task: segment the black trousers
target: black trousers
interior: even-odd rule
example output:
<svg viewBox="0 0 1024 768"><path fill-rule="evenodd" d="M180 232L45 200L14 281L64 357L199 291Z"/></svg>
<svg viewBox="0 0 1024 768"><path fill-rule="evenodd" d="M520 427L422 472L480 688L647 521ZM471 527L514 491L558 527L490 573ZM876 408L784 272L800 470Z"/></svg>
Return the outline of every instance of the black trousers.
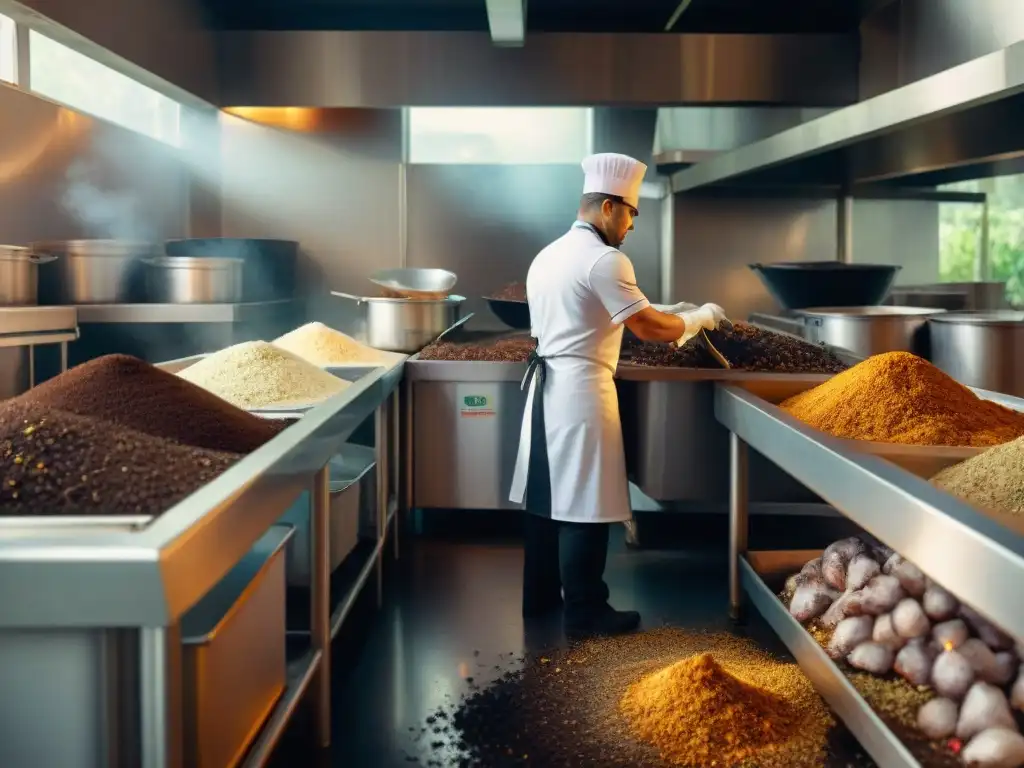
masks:
<svg viewBox="0 0 1024 768"><path fill-rule="evenodd" d="M546 378L546 363L534 353L530 365L535 365L538 378L531 419L532 434L526 495L523 609L526 615L558 605L560 593L564 591L564 612L567 624L582 622L607 610L609 591L603 579L609 539L609 523L570 523L551 520L552 506L551 473L546 442L543 395Z"/></svg>
<svg viewBox="0 0 1024 768"><path fill-rule="evenodd" d="M610 525L605 523L575 523L555 521L547 517L527 512L524 516L525 549L524 566L524 610L557 604L560 592L564 591L564 612L567 623L580 622L607 610L609 591L603 578L607 557Z"/></svg>

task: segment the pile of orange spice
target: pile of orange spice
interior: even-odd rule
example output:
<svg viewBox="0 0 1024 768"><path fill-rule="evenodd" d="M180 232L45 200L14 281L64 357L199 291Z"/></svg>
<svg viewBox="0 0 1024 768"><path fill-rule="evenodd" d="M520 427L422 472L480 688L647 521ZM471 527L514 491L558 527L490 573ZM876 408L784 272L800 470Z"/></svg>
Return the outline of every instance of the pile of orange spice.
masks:
<svg viewBox="0 0 1024 768"><path fill-rule="evenodd" d="M803 768L824 763L826 737L833 720L808 680L794 664L781 663L747 648L743 654L731 654L727 646L722 654L703 653L681 660L630 685L619 705L633 735L657 748L666 762L690 768L725 768L754 765L764 768Z"/></svg>
<svg viewBox="0 0 1024 768"><path fill-rule="evenodd" d="M990 447L1024 436L1024 414L980 398L926 360L906 352L891 352L873 356L816 387L788 399L780 407L812 427L842 438L914 445Z"/></svg>

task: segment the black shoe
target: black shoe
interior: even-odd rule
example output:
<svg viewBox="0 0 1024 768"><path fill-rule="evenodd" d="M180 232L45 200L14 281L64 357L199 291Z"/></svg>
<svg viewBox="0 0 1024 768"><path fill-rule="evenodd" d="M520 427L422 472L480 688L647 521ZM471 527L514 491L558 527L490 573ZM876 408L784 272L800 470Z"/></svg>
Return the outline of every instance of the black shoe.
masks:
<svg viewBox="0 0 1024 768"><path fill-rule="evenodd" d="M561 610L563 606L563 601L560 595L555 595L544 598L532 597L528 599L524 597L522 608L522 615L524 619L536 618L557 612Z"/></svg>
<svg viewBox="0 0 1024 768"><path fill-rule="evenodd" d="M604 611L591 616L571 619L566 618L565 627L566 635L571 639L582 639L588 637L619 635L634 631L639 626L641 618L639 613L635 611L617 611L609 607Z"/></svg>

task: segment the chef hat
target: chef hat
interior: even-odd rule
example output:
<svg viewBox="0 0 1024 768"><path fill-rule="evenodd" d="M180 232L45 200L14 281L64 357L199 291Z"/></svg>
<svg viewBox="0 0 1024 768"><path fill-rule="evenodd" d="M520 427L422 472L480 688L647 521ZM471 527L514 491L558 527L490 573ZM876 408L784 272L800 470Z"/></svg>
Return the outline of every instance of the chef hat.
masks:
<svg viewBox="0 0 1024 768"><path fill-rule="evenodd" d="M613 153L601 153L586 157L582 162L585 178L583 194L601 193L620 197L628 204L637 209L640 190L647 166L635 159L625 155Z"/></svg>

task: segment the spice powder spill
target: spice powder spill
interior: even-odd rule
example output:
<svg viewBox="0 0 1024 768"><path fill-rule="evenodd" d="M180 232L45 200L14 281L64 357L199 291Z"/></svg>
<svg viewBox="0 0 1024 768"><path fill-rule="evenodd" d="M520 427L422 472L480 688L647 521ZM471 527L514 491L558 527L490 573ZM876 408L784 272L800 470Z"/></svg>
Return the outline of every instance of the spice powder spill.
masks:
<svg viewBox="0 0 1024 768"><path fill-rule="evenodd" d="M1024 515L1024 437L992 448L983 453L944 469L932 478L931 482L938 487L972 504L1017 516Z"/></svg>
<svg viewBox="0 0 1024 768"><path fill-rule="evenodd" d="M378 364L390 363L400 359L400 355L389 353L364 345L347 335L318 322L313 322L302 326L274 340L273 345L289 352L317 366L326 366L357 363Z"/></svg>
<svg viewBox="0 0 1024 768"><path fill-rule="evenodd" d="M177 375L211 392L241 408L257 408L312 404L324 400L350 386L348 382L329 373L293 354L262 340L238 344L213 354L181 371Z"/></svg>
<svg viewBox="0 0 1024 768"><path fill-rule="evenodd" d="M677 662L631 685L621 701L621 708L635 734L658 747L663 757L673 764L701 768L741 766L751 763L761 766L816 766L824 762L826 735L833 721L811 685L796 666L758 655L752 647L749 652L730 658L728 651L705 653Z"/></svg>
<svg viewBox="0 0 1024 768"><path fill-rule="evenodd" d="M450 710L443 708L432 714L416 739L421 741L412 760L430 766L459 766L463 768L499 768L503 766L535 766L547 768L620 768L638 766L665 768L676 764L663 757L656 746L636 737L620 705L626 691L646 677L680 661L709 653L725 668L751 675L758 669L773 687L759 683L815 723L806 726L808 754L790 761L784 750L760 753L743 765L764 768L809 765L849 768L875 766L841 726L830 729L833 720L805 678L793 664L776 661L744 639L724 634L710 634L665 627L629 635L589 640L571 649L558 649L529 656L490 685L474 689Z"/></svg>
<svg viewBox="0 0 1024 768"><path fill-rule="evenodd" d="M159 515L234 464L241 456L191 447L119 427L108 422L50 409L35 403L9 401L0 405L0 516Z"/></svg>
<svg viewBox="0 0 1024 768"><path fill-rule="evenodd" d="M820 430L842 438L916 445L932 445L986 447L1004 443L1024 435L1024 414L980 398L927 361L908 352L891 352L873 356L824 383L783 402L781 407L800 420Z"/></svg>
<svg viewBox="0 0 1024 768"><path fill-rule="evenodd" d="M136 358L125 355L107 355L79 365L21 395L18 402L104 420L125 428L192 446L236 453L251 452L270 440L287 426L251 415L200 387Z"/></svg>

